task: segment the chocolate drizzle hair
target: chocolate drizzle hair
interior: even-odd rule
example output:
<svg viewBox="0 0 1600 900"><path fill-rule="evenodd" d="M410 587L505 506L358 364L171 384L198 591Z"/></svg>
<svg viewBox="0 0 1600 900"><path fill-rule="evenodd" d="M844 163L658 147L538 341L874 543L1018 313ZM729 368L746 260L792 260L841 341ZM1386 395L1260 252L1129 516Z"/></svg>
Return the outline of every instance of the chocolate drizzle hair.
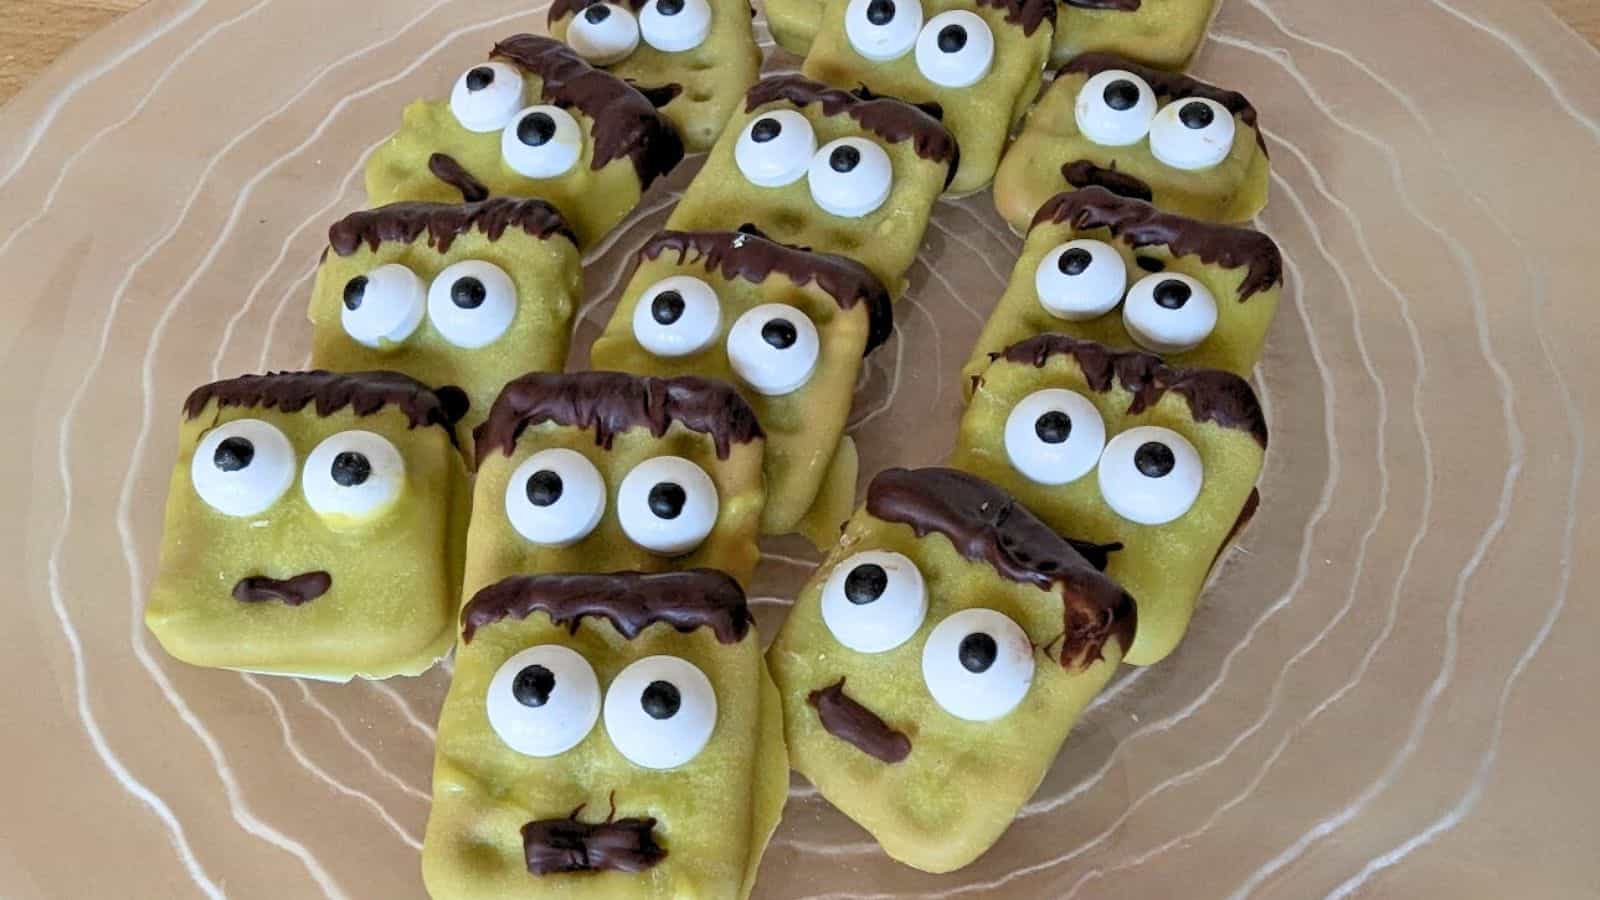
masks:
<svg viewBox="0 0 1600 900"><path fill-rule="evenodd" d="M1031 36L1045 20L1055 24L1056 18L1056 0L976 0L977 5L1002 10L1005 14L1005 22L1022 27L1025 36Z"/></svg>
<svg viewBox="0 0 1600 900"><path fill-rule="evenodd" d="M467 410L467 397L457 388L434 389L398 372L383 371L337 374L319 370L248 375L204 385L194 390L183 404L187 419L197 418L213 400L220 406L259 407L293 414L314 403L316 415L326 417L347 407L357 416L370 415L391 406L406 416L412 428L431 425L443 428L454 442L454 425Z"/></svg>
<svg viewBox="0 0 1600 900"><path fill-rule="evenodd" d="M730 576L707 568L654 574L634 573L513 576L481 589L461 611L462 641L470 644L477 630L508 618L523 620L535 612L545 612L554 624L575 633L584 618L603 618L631 641L650 625L664 622L683 634L707 627L723 645L742 642L753 623L742 588Z"/></svg>
<svg viewBox="0 0 1600 900"><path fill-rule="evenodd" d="M618 0L554 0L550 8L547 19L547 24L552 24L565 17L582 11L591 6L607 2L618 2ZM621 0L635 13L642 9L649 0Z"/></svg>
<svg viewBox="0 0 1600 900"><path fill-rule="evenodd" d="M1115 69L1130 72L1142 78L1159 97L1172 101L1193 97L1209 99L1218 103L1255 131L1258 145L1266 154L1265 140L1257 123L1257 112L1244 95L1209 84L1180 73L1171 72L1139 64L1116 54L1101 52L1091 52L1079 55L1061 67L1058 74L1082 74L1090 77L1103 71Z"/></svg>
<svg viewBox="0 0 1600 900"><path fill-rule="evenodd" d="M539 240L561 235L576 246L577 238L557 209L541 199L497 198L475 203L453 204L402 202L353 213L329 228L330 248L339 256L351 256L364 245L375 252L384 242L411 243L426 233L430 247L441 253L447 253L455 239L475 229L491 241L497 241L510 229L518 229Z"/></svg>

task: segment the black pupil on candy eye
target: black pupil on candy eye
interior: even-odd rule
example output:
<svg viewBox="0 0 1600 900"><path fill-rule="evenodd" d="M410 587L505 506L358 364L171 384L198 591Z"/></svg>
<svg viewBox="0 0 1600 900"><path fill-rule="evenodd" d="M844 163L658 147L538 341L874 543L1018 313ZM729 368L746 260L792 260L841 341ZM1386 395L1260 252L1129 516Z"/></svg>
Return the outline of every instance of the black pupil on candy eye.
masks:
<svg viewBox="0 0 1600 900"><path fill-rule="evenodd" d="M1211 125L1214 119L1214 112L1208 104L1197 102L1190 102L1179 109L1179 117L1184 126L1192 130L1201 130Z"/></svg>
<svg viewBox="0 0 1600 900"><path fill-rule="evenodd" d="M585 10L584 15L585 19L592 24L600 24L610 17L610 9L606 6L602 4L597 4L589 7Z"/></svg>
<svg viewBox="0 0 1600 900"><path fill-rule="evenodd" d="M881 598L887 588L888 579L887 574L881 566L871 563L856 566L847 576L844 586L844 592L847 600L855 605L867 605Z"/></svg>
<svg viewBox="0 0 1600 900"><path fill-rule="evenodd" d="M538 147L548 143L554 135L556 130L556 125L554 121L548 114L541 112L535 112L523 118L518 124L517 133L519 140L527 146ZM595 9L603 9L603 7L590 7L591 11Z"/></svg>
<svg viewBox="0 0 1600 900"><path fill-rule="evenodd" d="M487 297L487 290L481 281L472 277L463 277L453 284L451 294L452 302L460 309L475 309L481 306Z"/></svg>
<svg viewBox="0 0 1600 900"><path fill-rule="evenodd" d="M764 341L775 349L784 350L793 346L798 338L797 330L791 322L783 319L774 319L764 324L761 331L761 335Z"/></svg>
<svg viewBox="0 0 1600 900"><path fill-rule="evenodd" d="M1068 415L1058 410L1052 410L1041 415L1036 421L1035 428L1036 434L1041 441L1047 444L1062 444L1069 438L1072 428L1072 422Z"/></svg>
<svg viewBox="0 0 1600 900"><path fill-rule="evenodd" d="M358 276L353 278L346 284L343 295L343 301L346 308L352 311L359 309L362 304L368 283L368 279L364 276Z"/></svg>
<svg viewBox="0 0 1600 900"><path fill-rule="evenodd" d="M1092 255L1086 250L1080 247L1075 247L1066 251L1058 260L1058 267L1062 274L1069 276L1076 276L1081 274L1088 268L1092 261Z"/></svg>
<svg viewBox="0 0 1600 900"><path fill-rule="evenodd" d="M563 494L564 486L562 479L556 472L549 470L539 470L529 477L526 486L526 495L533 505L541 508L548 507L558 502Z"/></svg>
<svg viewBox="0 0 1600 900"><path fill-rule="evenodd" d="M672 325L680 319L685 310L685 303L681 294L676 291L669 290L662 292L655 297L651 305L652 318L660 325Z"/></svg>
<svg viewBox="0 0 1600 900"><path fill-rule="evenodd" d="M520 704L532 708L541 707L547 703L555 687L555 678L552 672L543 666L535 664L523 668L514 679L512 687L513 696Z"/></svg>
<svg viewBox="0 0 1600 900"><path fill-rule="evenodd" d="M224 472L234 472L248 467L253 459L254 453L253 444L247 439L239 437L231 437L222 441L215 450L213 459L215 467Z"/></svg>
<svg viewBox="0 0 1600 900"><path fill-rule="evenodd" d="M681 12L684 6L683 0L658 0L657 7L658 12L664 16L674 16Z"/></svg>
<svg viewBox="0 0 1600 900"><path fill-rule="evenodd" d="M475 92L480 91L490 86L495 81L495 74L493 69L486 67L478 67L470 70L465 81L469 91Z"/></svg>
<svg viewBox="0 0 1600 900"><path fill-rule="evenodd" d="M841 173L848 173L854 170L860 162L861 152L853 146L845 145L836 148L831 152L829 162L831 168L835 171Z"/></svg>
<svg viewBox="0 0 1600 900"><path fill-rule="evenodd" d="M963 27L954 24L944 27L938 34L937 43L940 50L945 53L956 53L963 49L967 42L967 33Z"/></svg>
<svg viewBox="0 0 1600 900"><path fill-rule="evenodd" d="M1185 306L1192 295L1192 289L1183 282L1175 280L1166 280L1157 285L1153 293L1153 298L1159 307L1169 310L1178 310Z"/></svg>
<svg viewBox="0 0 1600 900"><path fill-rule="evenodd" d="M884 26L893 20L896 12L895 4L890 0L872 0L867 9L866 15L869 22L876 26Z"/></svg>
<svg viewBox="0 0 1600 900"><path fill-rule="evenodd" d="M1103 92L1104 101L1112 110L1123 111L1133 108L1138 102L1140 98L1139 88L1133 82L1123 79L1119 79L1108 85Z"/></svg>
<svg viewBox="0 0 1600 900"><path fill-rule="evenodd" d="M680 515L687 500L686 493L680 485L670 482L661 482L652 487L648 495L648 506L652 513L659 518L667 520L675 519Z"/></svg>
<svg viewBox="0 0 1600 900"><path fill-rule="evenodd" d="M681 694L677 687L666 681L657 680L649 684L641 694L641 706L647 715L656 720L666 720L677 714L681 707Z"/></svg>
<svg viewBox="0 0 1600 900"><path fill-rule="evenodd" d="M1135 454L1135 466L1143 476L1155 479L1165 477L1174 469L1176 462L1173 452L1167 445L1159 442L1148 442L1141 446Z"/></svg>
<svg viewBox="0 0 1600 900"><path fill-rule="evenodd" d="M751 132L752 139L757 143L766 143L778 137L782 130L781 123L773 118L762 118L753 125Z"/></svg>
<svg viewBox="0 0 1600 900"><path fill-rule="evenodd" d="M993 666L998 654L998 647L993 637L984 632L975 632L965 637L959 646L958 657L961 664L968 671L978 675L985 672Z"/></svg>
<svg viewBox="0 0 1600 900"><path fill-rule="evenodd" d="M335 483L344 487L358 486L366 482L371 474L371 463L365 455L352 451L338 453L331 465L331 476Z"/></svg>

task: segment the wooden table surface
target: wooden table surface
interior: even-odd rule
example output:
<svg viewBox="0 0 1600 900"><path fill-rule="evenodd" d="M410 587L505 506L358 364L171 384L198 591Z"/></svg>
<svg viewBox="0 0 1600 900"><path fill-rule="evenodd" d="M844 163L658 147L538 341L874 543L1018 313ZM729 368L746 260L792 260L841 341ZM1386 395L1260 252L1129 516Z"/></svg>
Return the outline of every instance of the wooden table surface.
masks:
<svg viewBox="0 0 1600 900"><path fill-rule="evenodd" d="M57 57L90 33L110 23L128 11L141 5L145 0L0 0L0 104L10 98L34 78ZM1600 46L1600 0L1547 0L1555 12L1591 41Z"/></svg>

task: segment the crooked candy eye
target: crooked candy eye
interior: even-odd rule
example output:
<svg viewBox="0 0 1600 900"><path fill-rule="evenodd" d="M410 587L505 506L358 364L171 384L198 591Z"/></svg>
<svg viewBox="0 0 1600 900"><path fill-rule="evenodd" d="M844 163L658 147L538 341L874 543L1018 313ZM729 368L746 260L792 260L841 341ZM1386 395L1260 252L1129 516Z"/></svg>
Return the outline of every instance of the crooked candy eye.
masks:
<svg viewBox="0 0 1600 900"><path fill-rule="evenodd" d="M582 131L575 119L563 109L550 105L541 105L528 108L519 113L502 133L502 154L506 164L518 173L528 178L553 178L565 174L576 164L581 154L583 142Z"/></svg>
<svg viewBox="0 0 1600 900"><path fill-rule="evenodd" d="M356 524L386 511L399 497L405 484L405 464L400 451L385 437L369 431L353 430L336 434L321 441L307 457L301 487L308 505L323 518L334 524Z"/></svg>
<svg viewBox="0 0 1600 900"><path fill-rule="evenodd" d="M407 267L396 264L386 264L347 282L342 291L341 325L350 338L366 347L379 348L385 343L398 343L407 339L421 323L427 304L426 289L420 278Z"/></svg>
<svg viewBox="0 0 1600 900"><path fill-rule="evenodd" d="M986 722L1004 717L1026 698L1034 672L1033 647L1025 631L1009 617L992 609L972 608L952 614L934 628L924 646L922 662L924 680L932 697L945 711L964 720Z"/></svg>
<svg viewBox="0 0 1600 900"><path fill-rule="evenodd" d="M719 500L715 484L702 468L683 457L663 456L645 460L628 473L619 488L617 501L619 522L624 531L635 544L654 553L671 556L687 553L701 544L712 531L719 513Z"/></svg>
<svg viewBox="0 0 1600 900"><path fill-rule="evenodd" d="M1070 321L1095 319L1111 310L1122 300L1127 281L1126 265L1120 254L1107 243L1090 239L1078 239L1057 246L1040 261L1035 273L1035 287L1041 306L1054 317Z"/></svg>
<svg viewBox="0 0 1600 900"><path fill-rule="evenodd" d="M994 38L986 22L974 13L963 10L952 10L937 15L922 28L916 46L916 66L928 80L943 87L960 88L975 84L988 73L994 58Z"/></svg>
<svg viewBox="0 0 1600 900"><path fill-rule="evenodd" d="M706 747L716 727L718 706L714 689L706 675L692 663L674 656L651 656L633 662L615 677L607 691L604 707L605 728L610 741L629 761L643 768L660 770L676 768L694 759Z"/></svg>
<svg viewBox="0 0 1600 900"><path fill-rule="evenodd" d="M862 653L875 654L894 649L909 640L923 624L928 605L927 589L922 574L913 561L900 553L874 550L856 554L835 566L824 586L821 607L824 622L836 640L844 646Z"/></svg>
<svg viewBox="0 0 1600 900"><path fill-rule="evenodd" d="M499 62L490 62L473 68L462 75L453 88L450 100L450 108L458 123L467 130L480 133L494 132L503 129L522 107L524 84L523 76L515 67Z"/></svg>
<svg viewBox="0 0 1600 900"><path fill-rule="evenodd" d="M1090 78L1080 90L1075 107L1075 118L1079 130L1094 143L1106 146L1128 146L1143 140L1150 131L1157 109L1156 95L1147 82L1138 75L1122 70L1106 70Z"/></svg>
<svg viewBox="0 0 1600 900"><path fill-rule="evenodd" d="M641 293L634 310L633 327L635 338L644 349L657 357L680 357L690 355L704 349L717 337L721 324L719 299L709 284L698 278L680 275L666 278L653 284Z"/></svg>
<svg viewBox="0 0 1600 900"><path fill-rule="evenodd" d="M1157 159L1169 166L1184 170L1200 170L1212 168L1227 158L1232 149L1236 129L1232 113L1219 103L1208 98L1188 98L1168 104L1155 117L1150 132L1150 148Z"/></svg>
<svg viewBox="0 0 1600 900"><path fill-rule="evenodd" d="M851 0L845 12L845 29L847 38L851 45L861 56L874 61L888 61L904 55L916 45L923 23L923 13L918 0Z"/></svg>
<svg viewBox="0 0 1600 900"><path fill-rule="evenodd" d="M710 33L712 22L712 12L707 0L650 0L641 11L638 26L643 40L655 49L665 52L680 52L693 49L701 45Z"/></svg>
<svg viewBox="0 0 1600 900"><path fill-rule="evenodd" d="M741 380L762 395L780 396L797 390L809 381L816 368L820 353L819 335L812 320L796 307L774 303L755 307L742 315L730 329L727 340L727 352L730 365Z"/></svg>
<svg viewBox="0 0 1600 900"><path fill-rule="evenodd" d="M1198 452L1190 442L1174 431L1156 426L1141 426L1115 436L1107 445L1098 470L1099 485L1105 501L1117 514L1134 523L1153 526L1166 524L1184 515L1197 499L1203 484L1203 466Z"/></svg>
<svg viewBox="0 0 1600 900"><path fill-rule="evenodd" d="M598 525L606 506L606 486L598 469L582 454L566 448L552 448L535 453L517 467L507 484L504 501L508 521L522 537L533 543L548 546L566 546L584 538Z"/></svg>
<svg viewBox="0 0 1600 900"><path fill-rule="evenodd" d="M835 140L823 146L811 160L808 175L808 184L814 202L827 213L846 218L858 218L876 211L890 195L893 174L892 165L887 153L877 144L864 138L850 137Z"/></svg>
<svg viewBox="0 0 1600 900"><path fill-rule="evenodd" d="M515 752L532 757L551 757L567 751L582 741L593 728L601 712L601 693L596 675L586 659L568 647L552 644L533 647L519 652L502 664L492 679L484 702L488 721L503 743Z"/></svg>
<svg viewBox="0 0 1600 900"><path fill-rule="evenodd" d="M1184 352L1201 344L1214 330L1218 320L1218 307L1212 293L1197 279L1177 273L1156 273L1141 279L1129 290L1123 310L1124 324L1131 338L1143 348L1159 354Z"/></svg>
<svg viewBox="0 0 1600 900"><path fill-rule="evenodd" d="M1031 394L1016 405L1008 416L1004 437L1008 458L1015 469L1033 482L1046 485L1063 485L1077 480L1094 468L1100 457L1106 443L1104 422L1097 408L1081 394L1065 389L1046 389Z"/></svg>
<svg viewBox="0 0 1600 900"><path fill-rule="evenodd" d="M191 462L191 483L202 500L222 514L233 517L254 516L270 508L292 485L295 474L294 450L288 439L277 427L258 419L239 419L222 424L208 432L199 443Z"/></svg>
<svg viewBox="0 0 1600 900"><path fill-rule="evenodd" d="M640 41L640 26L633 13L622 6L611 3L598 3L587 7L577 14L568 27L566 41L583 59L592 64L603 66L618 62L632 54Z"/></svg>
<svg viewBox="0 0 1600 900"><path fill-rule="evenodd" d="M515 284L506 272L492 263L478 260L468 260L453 264L440 273L429 288L428 315L434 326L451 345L468 349L480 348L494 342L509 328L517 312L517 292Z"/></svg>
<svg viewBox="0 0 1600 900"><path fill-rule="evenodd" d="M763 114L750 123L740 137L735 148L735 160L739 169L752 184L763 187L779 187L793 183L806 175L816 149L816 138L811 123L799 112L792 110L775 110Z"/></svg>

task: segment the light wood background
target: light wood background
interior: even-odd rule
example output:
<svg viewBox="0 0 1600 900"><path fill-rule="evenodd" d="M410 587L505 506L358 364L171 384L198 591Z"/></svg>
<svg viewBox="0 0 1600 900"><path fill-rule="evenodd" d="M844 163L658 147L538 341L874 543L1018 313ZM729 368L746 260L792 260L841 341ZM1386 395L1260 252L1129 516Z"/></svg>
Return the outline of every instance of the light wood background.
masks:
<svg viewBox="0 0 1600 900"><path fill-rule="evenodd" d="M105 26L126 12L141 5L145 0L0 0L0 104L10 98L34 78L56 58L88 34ZM1547 0L1558 15L1593 42L1600 45L1600 0Z"/></svg>

